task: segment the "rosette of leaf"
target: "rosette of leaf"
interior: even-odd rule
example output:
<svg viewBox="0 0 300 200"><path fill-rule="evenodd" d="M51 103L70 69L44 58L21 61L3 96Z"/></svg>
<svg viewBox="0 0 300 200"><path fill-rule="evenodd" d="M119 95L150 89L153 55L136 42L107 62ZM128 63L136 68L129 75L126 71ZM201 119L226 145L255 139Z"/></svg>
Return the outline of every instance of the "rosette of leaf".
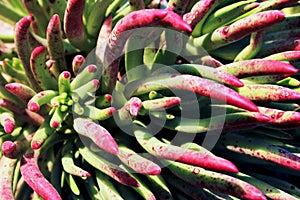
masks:
<svg viewBox="0 0 300 200"><path fill-rule="evenodd" d="M113 1L107 0L87 1L79 0L59 1L43 1L25 0L23 6L17 1L0 1L0 17L7 22L15 25L15 42L18 58L7 54L1 63L0 90L0 138L1 150L0 166L3 171L0 181L0 199L20 199L24 197L51 199L135 199L138 193L142 199L207 199L211 198L272 199L299 199L299 185L297 181L299 170L299 125L298 102L300 97L297 65L300 53L297 44L299 17L295 12L298 8L297 1L184 1ZM93 49L89 57L83 57ZM212 137L216 144L211 146Z"/></svg>

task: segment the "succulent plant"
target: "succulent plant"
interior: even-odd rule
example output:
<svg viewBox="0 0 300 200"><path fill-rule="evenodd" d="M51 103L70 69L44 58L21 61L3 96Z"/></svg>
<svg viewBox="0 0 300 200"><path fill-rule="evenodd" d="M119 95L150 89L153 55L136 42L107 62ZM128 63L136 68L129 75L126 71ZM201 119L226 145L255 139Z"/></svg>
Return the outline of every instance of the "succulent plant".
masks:
<svg viewBox="0 0 300 200"><path fill-rule="evenodd" d="M299 36L300 28L299 2L295 0L242 1L222 0L154 1L124 0L25 0L21 1L3 0L0 4L0 19L14 26L14 35L0 35L4 48L1 52L0 75L0 167L2 174L0 178L0 199L194 199L300 199L299 177L300 173L299 114L300 86L298 70L300 55ZM6 43L13 43L13 48L7 48Z"/></svg>

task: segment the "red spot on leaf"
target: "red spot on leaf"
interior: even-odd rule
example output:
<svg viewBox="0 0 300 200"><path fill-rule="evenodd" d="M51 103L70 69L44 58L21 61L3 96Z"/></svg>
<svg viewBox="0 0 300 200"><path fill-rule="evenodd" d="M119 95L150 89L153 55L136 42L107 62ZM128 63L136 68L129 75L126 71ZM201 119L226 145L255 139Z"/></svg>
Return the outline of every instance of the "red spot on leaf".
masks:
<svg viewBox="0 0 300 200"><path fill-rule="evenodd" d="M192 172L192 173L197 174L201 173L200 172L200 169L198 168L194 168Z"/></svg>

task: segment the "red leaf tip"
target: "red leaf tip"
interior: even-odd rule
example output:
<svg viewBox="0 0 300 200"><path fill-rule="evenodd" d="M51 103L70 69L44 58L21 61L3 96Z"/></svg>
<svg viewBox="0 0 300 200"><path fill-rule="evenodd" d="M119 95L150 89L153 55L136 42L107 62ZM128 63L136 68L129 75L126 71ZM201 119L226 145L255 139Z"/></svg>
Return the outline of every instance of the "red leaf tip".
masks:
<svg viewBox="0 0 300 200"><path fill-rule="evenodd" d="M39 149L41 146L42 145L35 141L31 143L31 148L35 150Z"/></svg>
<svg viewBox="0 0 300 200"><path fill-rule="evenodd" d="M56 121L54 121L51 123L51 127L54 128L58 128L60 125L60 123Z"/></svg>
<svg viewBox="0 0 300 200"><path fill-rule="evenodd" d="M36 102L30 102L32 101L28 102L28 109L31 111L35 112L39 111L40 107Z"/></svg>
<svg viewBox="0 0 300 200"><path fill-rule="evenodd" d="M93 65L89 65L88 68L88 72L93 73L95 73L97 69L97 66Z"/></svg>
<svg viewBox="0 0 300 200"><path fill-rule="evenodd" d="M13 120L9 119L5 119L4 124L4 131L8 134L12 133L14 129L15 125L15 122Z"/></svg>
<svg viewBox="0 0 300 200"><path fill-rule="evenodd" d="M62 76L66 79L70 78L71 76L70 72L66 71L64 71L63 73L62 71Z"/></svg>
<svg viewBox="0 0 300 200"><path fill-rule="evenodd" d="M6 141L4 142L3 142L2 146L2 150L3 154L5 154L12 151L16 149L16 146L14 142L10 141Z"/></svg>
<svg viewBox="0 0 300 200"><path fill-rule="evenodd" d="M100 84L98 80L93 80L93 84L95 88L98 88Z"/></svg>
<svg viewBox="0 0 300 200"><path fill-rule="evenodd" d="M110 94L106 94L105 97L108 102L111 102L112 100L112 96Z"/></svg>

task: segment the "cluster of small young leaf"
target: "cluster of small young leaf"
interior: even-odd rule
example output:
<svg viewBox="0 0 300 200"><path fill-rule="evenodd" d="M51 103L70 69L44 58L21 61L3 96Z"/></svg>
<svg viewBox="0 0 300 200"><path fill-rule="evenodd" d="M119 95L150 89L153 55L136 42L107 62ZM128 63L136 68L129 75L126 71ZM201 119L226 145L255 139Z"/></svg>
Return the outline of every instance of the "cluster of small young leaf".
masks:
<svg viewBox="0 0 300 200"><path fill-rule="evenodd" d="M14 26L14 36L0 35L1 42L14 43L15 51L1 54L0 77L0 144L1 148L0 165L0 199L127 199L253 199L299 199L300 151L300 112L300 82L298 74L300 55L300 5L298 0L239 1L227 0L172 0L168 1L116 0L0 0L0 19ZM217 143L210 150L206 142L210 138Z"/></svg>

